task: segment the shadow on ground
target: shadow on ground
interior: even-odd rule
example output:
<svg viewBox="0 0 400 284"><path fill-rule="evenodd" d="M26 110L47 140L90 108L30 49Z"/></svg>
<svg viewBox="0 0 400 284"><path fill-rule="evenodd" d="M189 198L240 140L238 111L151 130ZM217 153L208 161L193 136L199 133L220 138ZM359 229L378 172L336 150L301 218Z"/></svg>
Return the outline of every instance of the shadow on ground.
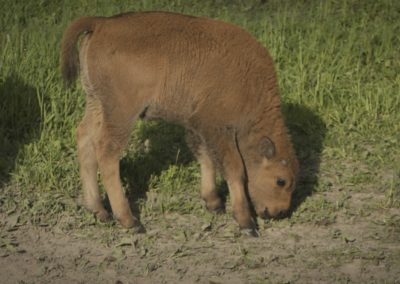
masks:
<svg viewBox="0 0 400 284"><path fill-rule="evenodd" d="M127 194L134 214L140 218L139 205L140 200L145 200L149 185L152 175L158 175L172 164L184 165L192 162L194 158L185 142L185 130L179 126L165 122L140 122L136 129L136 135L139 141L134 141L132 147L136 148L133 155L129 155L121 160L121 174L124 185L127 189ZM320 161L320 155L322 151L322 144L325 134L325 125L321 119L310 109L304 106L293 104L285 104L282 108L300 163L300 176L297 189L294 195L292 207L293 212L306 198L312 194L318 184L318 176ZM222 198L225 200L228 193L228 189L225 181L218 181L218 187Z"/></svg>
<svg viewBox="0 0 400 284"><path fill-rule="evenodd" d="M162 121L149 121L145 122L141 121L137 125L135 131L137 141L133 141L131 147L135 148L132 155L127 156L121 160L121 174L124 186L127 188L127 195L130 202L133 213L140 218L139 206L139 202L146 198L146 192L148 191L152 176L158 176L163 171L169 168L171 164L180 165L185 165L195 160L185 141L185 131L183 127Z"/></svg>
<svg viewBox="0 0 400 284"><path fill-rule="evenodd" d="M323 142L326 132L326 126L320 117L313 111L309 108L298 104L285 104L282 108L286 122L290 132L292 139L300 164L300 173L297 187L293 197L292 207L292 211L295 211L308 196L312 195L318 185L318 177L320 165L321 155L323 148Z"/></svg>
<svg viewBox="0 0 400 284"><path fill-rule="evenodd" d="M38 135L38 131L41 119L39 103L35 89L17 76L10 76L2 80L0 78L0 189L9 181L11 172L13 172L19 151L24 144L28 143Z"/></svg>

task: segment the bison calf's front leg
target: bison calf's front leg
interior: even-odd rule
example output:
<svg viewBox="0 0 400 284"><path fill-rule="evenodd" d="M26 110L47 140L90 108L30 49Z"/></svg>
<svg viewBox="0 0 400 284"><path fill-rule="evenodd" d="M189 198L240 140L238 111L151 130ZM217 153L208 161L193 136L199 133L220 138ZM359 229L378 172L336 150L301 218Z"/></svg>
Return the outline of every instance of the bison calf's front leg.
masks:
<svg viewBox="0 0 400 284"><path fill-rule="evenodd" d="M253 219L250 210L249 202L246 193L245 185L244 180L245 172L243 163L240 155L236 147L232 145L229 152L226 152L224 159L223 164L224 177L228 184L231 202L233 213L235 219L238 223L242 233L247 235L254 236L259 236L256 226L256 224Z"/></svg>
<svg viewBox="0 0 400 284"><path fill-rule="evenodd" d="M246 235L255 236L259 235L256 225L251 215L250 210L249 203L247 197L245 193L245 189L243 181L239 178L240 179L232 179L228 180L228 184L230 195L233 213L235 219L238 223L242 233Z"/></svg>

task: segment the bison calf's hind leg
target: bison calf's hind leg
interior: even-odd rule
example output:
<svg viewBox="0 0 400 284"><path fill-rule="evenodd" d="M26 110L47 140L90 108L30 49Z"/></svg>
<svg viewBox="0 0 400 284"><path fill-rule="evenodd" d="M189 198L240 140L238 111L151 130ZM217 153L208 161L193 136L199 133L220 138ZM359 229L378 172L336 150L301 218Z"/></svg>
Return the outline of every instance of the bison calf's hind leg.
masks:
<svg viewBox="0 0 400 284"><path fill-rule="evenodd" d="M134 217L131 211L128 200L126 197L121 184L119 162L121 153L128 140L130 127L123 128L126 123L118 123L110 125L105 121L101 129L100 134L96 142L96 150L100 171L105 189L109 198L112 210L115 217L123 227L127 228L136 227L140 229L141 225L138 219Z"/></svg>
<svg viewBox="0 0 400 284"><path fill-rule="evenodd" d="M96 127L95 118L87 108L86 113L79 126L77 133L78 155L80 166L80 173L83 189L83 198L82 202L85 207L96 215L96 218L102 221L106 221L109 217L108 212L104 209L98 187L97 174L98 167L93 138L93 133Z"/></svg>

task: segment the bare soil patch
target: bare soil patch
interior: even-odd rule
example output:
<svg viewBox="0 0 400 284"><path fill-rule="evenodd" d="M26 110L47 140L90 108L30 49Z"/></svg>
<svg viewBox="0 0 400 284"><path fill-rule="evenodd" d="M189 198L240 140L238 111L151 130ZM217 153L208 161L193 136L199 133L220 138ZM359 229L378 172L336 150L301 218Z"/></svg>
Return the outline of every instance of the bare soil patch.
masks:
<svg viewBox="0 0 400 284"><path fill-rule="evenodd" d="M355 215L349 217L343 210L338 213L333 223L321 224L291 224L287 221L266 223L259 226L262 234L259 238L242 237L238 235L236 225L228 214L214 217L208 222L195 216L172 213L149 219L143 220L148 231L144 234L137 234L114 225L95 224L78 228L70 228L68 224L74 224L74 219L66 215L61 217L54 226L43 226L20 223L18 215L1 213L0 218L0 272L3 283L334 283L399 283L400 275L400 213L398 209L384 209L363 215ZM358 199L348 205L352 212L360 212L360 206L366 206L358 201L361 196L355 195L352 199Z"/></svg>

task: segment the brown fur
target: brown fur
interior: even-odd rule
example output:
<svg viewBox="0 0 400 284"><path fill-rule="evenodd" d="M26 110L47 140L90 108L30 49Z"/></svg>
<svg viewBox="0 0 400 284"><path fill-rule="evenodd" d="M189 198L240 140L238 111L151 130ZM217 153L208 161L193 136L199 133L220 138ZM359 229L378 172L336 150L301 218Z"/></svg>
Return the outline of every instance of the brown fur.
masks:
<svg viewBox="0 0 400 284"><path fill-rule="evenodd" d="M210 210L218 211L223 205L215 189L215 170L220 168L228 184L234 216L241 228L254 232L255 226L249 208L249 196L258 216L277 216L289 208L298 170L298 163L280 111L280 101L273 62L266 50L250 35L239 27L219 21L161 12L130 13L109 18L85 17L75 20L65 32L62 44L61 63L63 76L68 83L72 83L77 75L78 64L76 46L80 35L86 33L81 42L79 61L81 79L87 94L87 102L85 115L78 129L78 152L86 206L102 220L108 216L101 203L96 177L99 168L115 216L125 228L140 224L132 214L122 190L119 174L119 161L121 152L126 144L134 121L139 118L154 119L160 118L181 124L191 133L191 143L201 165L202 179L202 196Z"/></svg>

